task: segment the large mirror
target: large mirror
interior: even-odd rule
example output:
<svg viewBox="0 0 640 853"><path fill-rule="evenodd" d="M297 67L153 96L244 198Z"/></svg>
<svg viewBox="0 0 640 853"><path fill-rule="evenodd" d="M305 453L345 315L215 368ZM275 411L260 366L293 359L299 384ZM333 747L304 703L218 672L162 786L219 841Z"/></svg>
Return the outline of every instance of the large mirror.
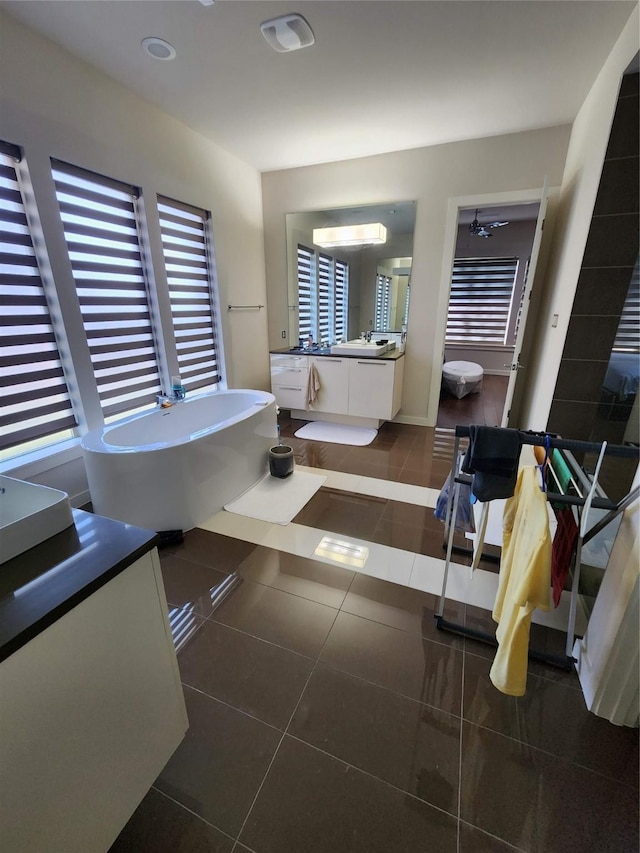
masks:
<svg viewBox="0 0 640 853"><path fill-rule="evenodd" d="M356 338L364 331L378 337L389 335L400 340L406 328L411 293L411 274L416 202L410 201L299 213L290 213L286 215L289 325L289 338L292 343L300 340L304 345L310 340L323 346ZM361 237L379 241L374 243L348 244L361 236L342 232L322 236L317 230L359 226L376 223L382 226L374 235ZM323 236L335 244L329 246Z"/></svg>

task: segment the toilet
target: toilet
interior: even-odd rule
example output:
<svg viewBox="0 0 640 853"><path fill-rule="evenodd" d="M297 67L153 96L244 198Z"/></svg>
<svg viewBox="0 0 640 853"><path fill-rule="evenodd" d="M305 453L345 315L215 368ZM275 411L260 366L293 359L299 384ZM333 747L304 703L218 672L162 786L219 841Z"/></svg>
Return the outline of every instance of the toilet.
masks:
<svg viewBox="0 0 640 853"><path fill-rule="evenodd" d="M482 366L474 362L462 361L450 361L444 363L442 373L442 382L445 389L454 396L459 399L471 393L477 393L482 389L483 371Z"/></svg>

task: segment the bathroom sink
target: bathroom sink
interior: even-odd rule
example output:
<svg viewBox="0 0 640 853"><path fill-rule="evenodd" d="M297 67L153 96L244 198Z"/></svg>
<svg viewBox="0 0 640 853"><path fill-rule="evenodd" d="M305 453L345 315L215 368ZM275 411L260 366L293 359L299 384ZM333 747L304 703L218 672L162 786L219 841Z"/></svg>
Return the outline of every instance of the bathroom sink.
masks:
<svg viewBox="0 0 640 853"><path fill-rule="evenodd" d="M74 523L68 496L65 492L5 476L0 476L0 564L7 561L62 531Z"/></svg>
<svg viewBox="0 0 640 853"><path fill-rule="evenodd" d="M331 354L338 355L349 355L361 357L378 357L388 351L389 347L388 343L384 343L373 341L367 343L360 340L356 340L340 344L336 344L331 347Z"/></svg>

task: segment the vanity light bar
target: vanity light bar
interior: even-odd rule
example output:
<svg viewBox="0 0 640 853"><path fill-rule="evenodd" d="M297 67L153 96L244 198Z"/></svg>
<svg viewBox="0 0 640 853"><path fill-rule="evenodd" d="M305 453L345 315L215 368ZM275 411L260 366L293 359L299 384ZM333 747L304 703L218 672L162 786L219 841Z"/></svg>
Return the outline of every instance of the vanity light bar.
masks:
<svg viewBox="0 0 640 853"><path fill-rule="evenodd" d="M379 222L362 224L313 229L313 243L324 248L330 248L340 246L350 246L385 243L387 238L387 228Z"/></svg>

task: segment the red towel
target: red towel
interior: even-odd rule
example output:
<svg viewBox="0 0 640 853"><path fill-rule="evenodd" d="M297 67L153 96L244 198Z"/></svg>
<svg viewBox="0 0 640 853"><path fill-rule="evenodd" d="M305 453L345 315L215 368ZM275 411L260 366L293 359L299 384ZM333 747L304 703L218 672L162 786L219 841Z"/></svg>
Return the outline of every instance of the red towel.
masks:
<svg viewBox="0 0 640 853"><path fill-rule="evenodd" d="M552 564L551 571L554 605L558 607L568 574L579 531L571 508L567 507L556 511L557 527L552 546Z"/></svg>

